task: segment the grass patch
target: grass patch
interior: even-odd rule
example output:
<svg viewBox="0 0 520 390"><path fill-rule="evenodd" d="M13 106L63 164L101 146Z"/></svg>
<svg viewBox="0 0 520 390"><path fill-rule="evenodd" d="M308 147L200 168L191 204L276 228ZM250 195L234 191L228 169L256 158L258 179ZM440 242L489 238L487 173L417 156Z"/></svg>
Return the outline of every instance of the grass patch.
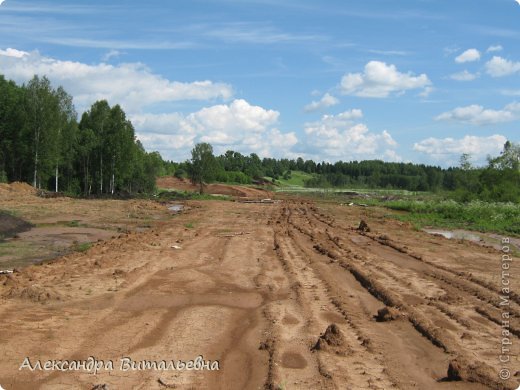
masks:
<svg viewBox="0 0 520 390"><path fill-rule="evenodd" d="M451 200L423 200L405 199L385 201L372 199L364 202L370 204L383 206L393 210L407 212L389 215L393 218L410 222L417 228L421 228L427 226L465 229L514 235L520 235L520 204L476 201L461 203Z"/></svg>
<svg viewBox="0 0 520 390"><path fill-rule="evenodd" d="M194 223L192 222L187 222L189 223L185 223L184 226L185 228L192 229L194 228Z"/></svg>
<svg viewBox="0 0 520 390"><path fill-rule="evenodd" d="M74 220L66 222L66 226L71 227L80 227L80 225L79 220Z"/></svg>
<svg viewBox="0 0 520 390"><path fill-rule="evenodd" d="M76 244L72 247L73 251L80 252L85 252L91 248L92 247L92 243L88 242L84 242L86 243L82 243Z"/></svg>
<svg viewBox="0 0 520 390"><path fill-rule="evenodd" d="M282 176L275 180L275 184L281 187L294 187L303 188L305 180L311 179L315 175L300 171L291 171L291 174L286 179ZM269 181L273 181L271 177L265 177L263 178Z"/></svg>

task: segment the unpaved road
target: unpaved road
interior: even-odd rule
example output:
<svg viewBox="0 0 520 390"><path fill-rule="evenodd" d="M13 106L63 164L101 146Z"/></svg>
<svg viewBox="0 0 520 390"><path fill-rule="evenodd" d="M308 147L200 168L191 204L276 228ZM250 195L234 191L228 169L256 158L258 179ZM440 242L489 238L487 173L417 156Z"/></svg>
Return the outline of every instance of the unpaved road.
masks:
<svg viewBox="0 0 520 390"><path fill-rule="evenodd" d="M88 252L72 254L45 265L28 267L18 273L0 277L0 385L7 389L91 389L104 383L111 389L244 389L486 389L517 388L519 325L516 319L510 320L511 362L502 365L498 360L502 335L500 296L501 252L470 243L453 241L412 230L409 226L383 218L383 212L293 200L272 204L247 204L228 202L190 202L191 210L156 224L155 229L97 243ZM199 356L220 362L220 371L161 371L147 370L123 371L118 368L121 357L129 357L134 361L189 360ZM96 376L84 371L18 370L26 356L33 362L53 360L84 360L91 356L103 361L114 360L114 370L101 370ZM446 381L449 362L456 359L462 381ZM516 318L520 315L519 296L512 293L507 312ZM511 269L512 291L518 291L519 265L513 261ZM374 317L385 306L390 307L390 321L376 321ZM502 366L509 368L513 379L503 382L497 375ZM370 233L355 230L362 218L369 224Z"/></svg>

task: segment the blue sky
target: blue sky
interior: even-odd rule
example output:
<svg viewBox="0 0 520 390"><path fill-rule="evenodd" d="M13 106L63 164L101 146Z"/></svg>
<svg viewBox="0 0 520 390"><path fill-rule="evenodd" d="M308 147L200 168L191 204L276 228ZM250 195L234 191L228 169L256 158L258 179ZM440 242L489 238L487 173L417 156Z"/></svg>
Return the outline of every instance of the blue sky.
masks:
<svg viewBox="0 0 520 390"><path fill-rule="evenodd" d="M121 104L134 124L139 138L148 150L159 150L166 159L184 160L196 142L211 142L218 153L231 149L263 156L309 158L328 161L374 159L420 162L444 166L456 164L461 153L470 153L477 164L484 163L487 155L498 155L506 139L519 142L520 96L520 5L514 0L398 0L286 1L282 0L100 1L37 1L5 0L0 6L0 73L22 84L36 74L48 76L55 86L62 85L74 96L76 108L80 114L96 100L106 98L111 105Z"/></svg>

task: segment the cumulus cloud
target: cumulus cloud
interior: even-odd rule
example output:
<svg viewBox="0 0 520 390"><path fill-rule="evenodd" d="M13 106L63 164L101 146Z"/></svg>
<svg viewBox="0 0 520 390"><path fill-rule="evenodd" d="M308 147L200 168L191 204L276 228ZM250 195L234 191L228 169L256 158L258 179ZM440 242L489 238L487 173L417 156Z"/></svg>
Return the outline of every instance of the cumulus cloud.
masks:
<svg viewBox="0 0 520 390"><path fill-rule="evenodd" d="M335 97L329 94L330 93L325 93L325 95L318 101L313 101L309 104L304 107L304 111L307 112L311 112L324 109L338 104L339 100Z"/></svg>
<svg viewBox="0 0 520 390"><path fill-rule="evenodd" d="M365 65L364 73L351 73L344 75L341 81L340 88L341 92L346 95L353 95L362 97L381 98L385 98L392 94L402 94L408 90L419 89L424 89L432 84L426 74L415 76L411 73L400 73L394 65L389 65L383 62L377 61L371 61Z"/></svg>
<svg viewBox="0 0 520 390"><path fill-rule="evenodd" d="M433 160L449 164L456 164L460 156L465 153L472 155L473 159L479 163L484 162L487 155L496 155L500 153L507 138L501 135L496 134L488 137L483 137L467 135L460 139L448 138L429 138L414 144L413 150L429 155Z"/></svg>
<svg viewBox="0 0 520 390"><path fill-rule="evenodd" d="M519 118L520 114L520 103L515 102L505 106L502 110L485 109L483 106L477 105L473 105L462 107L458 107L450 111L441 114L434 119L440 121L452 121L481 126L513 121Z"/></svg>
<svg viewBox="0 0 520 390"><path fill-rule="evenodd" d="M394 151L397 144L388 131L385 130L381 133L372 133L364 123L354 123L363 116L362 111L358 109L354 109L335 115L325 115L318 121L305 124L304 130L307 137L307 149L311 156L326 156L333 160L337 159L346 160L381 159L395 161L401 161L400 156Z"/></svg>
<svg viewBox="0 0 520 390"><path fill-rule="evenodd" d="M16 58L22 58L27 55L29 54L29 53L15 49L11 48L7 48L6 50L1 50L0 48L0 56Z"/></svg>
<svg viewBox="0 0 520 390"><path fill-rule="evenodd" d="M103 63L91 65L72 61L64 61L40 55L37 51L31 52L24 52L14 49L0 50L0 67L7 78L12 79L20 83L26 82L36 74L45 75L56 85L61 85L74 97L74 101L79 111L84 110L97 100L106 99L111 103L121 104L124 109L130 112L137 112L150 105L186 100L195 100L228 99L232 97L233 91L230 85L206 80L190 82L184 82L172 81L154 73L144 65L139 63L128 63L115 66Z"/></svg>
<svg viewBox="0 0 520 390"><path fill-rule="evenodd" d="M466 70L450 75L450 78L457 81L470 81L474 80L479 77L479 73L472 73Z"/></svg>
<svg viewBox="0 0 520 390"><path fill-rule="evenodd" d="M503 58L498 56L494 56L491 60L486 63L485 67L487 73L493 77L502 77L514 74L520 72L520 62L514 62Z"/></svg>
<svg viewBox="0 0 520 390"><path fill-rule="evenodd" d="M228 104L223 104L207 107L188 115L183 115L178 113L166 114L138 114L131 117L144 146L150 149L161 151L168 158L184 159L188 157L190 149L198 142L209 142L214 146L216 153L222 153L229 149L234 149L246 154L255 153L264 156L281 156L289 152L291 147L299 141L294 132L283 133L275 127L279 117L279 112L252 105L243 99L237 99Z"/></svg>
<svg viewBox="0 0 520 390"><path fill-rule="evenodd" d="M455 62L460 63L471 62L480 60L481 55L479 51L476 49L468 49L461 54L455 58Z"/></svg>
<svg viewBox="0 0 520 390"><path fill-rule="evenodd" d="M487 52L498 52L503 50L503 47L500 45L494 45L489 47L488 46Z"/></svg>

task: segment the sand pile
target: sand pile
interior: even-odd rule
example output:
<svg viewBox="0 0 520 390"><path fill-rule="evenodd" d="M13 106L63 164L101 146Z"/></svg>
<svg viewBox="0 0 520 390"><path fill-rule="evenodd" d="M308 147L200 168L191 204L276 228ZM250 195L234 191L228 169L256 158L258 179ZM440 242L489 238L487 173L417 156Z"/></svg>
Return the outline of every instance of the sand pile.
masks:
<svg viewBox="0 0 520 390"><path fill-rule="evenodd" d="M9 184L5 183L0 183L0 193L16 193L31 194L35 195L37 191L36 190L35 188L28 184L23 182L13 182Z"/></svg>
<svg viewBox="0 0 520 390"><path fill-rule="evenodd" d="M327 350L331 347L335 348L344 346L344 336L339 328L336 324L332 324L327 327L326 331L322 334L313 348L315 350Z"/></svg>

